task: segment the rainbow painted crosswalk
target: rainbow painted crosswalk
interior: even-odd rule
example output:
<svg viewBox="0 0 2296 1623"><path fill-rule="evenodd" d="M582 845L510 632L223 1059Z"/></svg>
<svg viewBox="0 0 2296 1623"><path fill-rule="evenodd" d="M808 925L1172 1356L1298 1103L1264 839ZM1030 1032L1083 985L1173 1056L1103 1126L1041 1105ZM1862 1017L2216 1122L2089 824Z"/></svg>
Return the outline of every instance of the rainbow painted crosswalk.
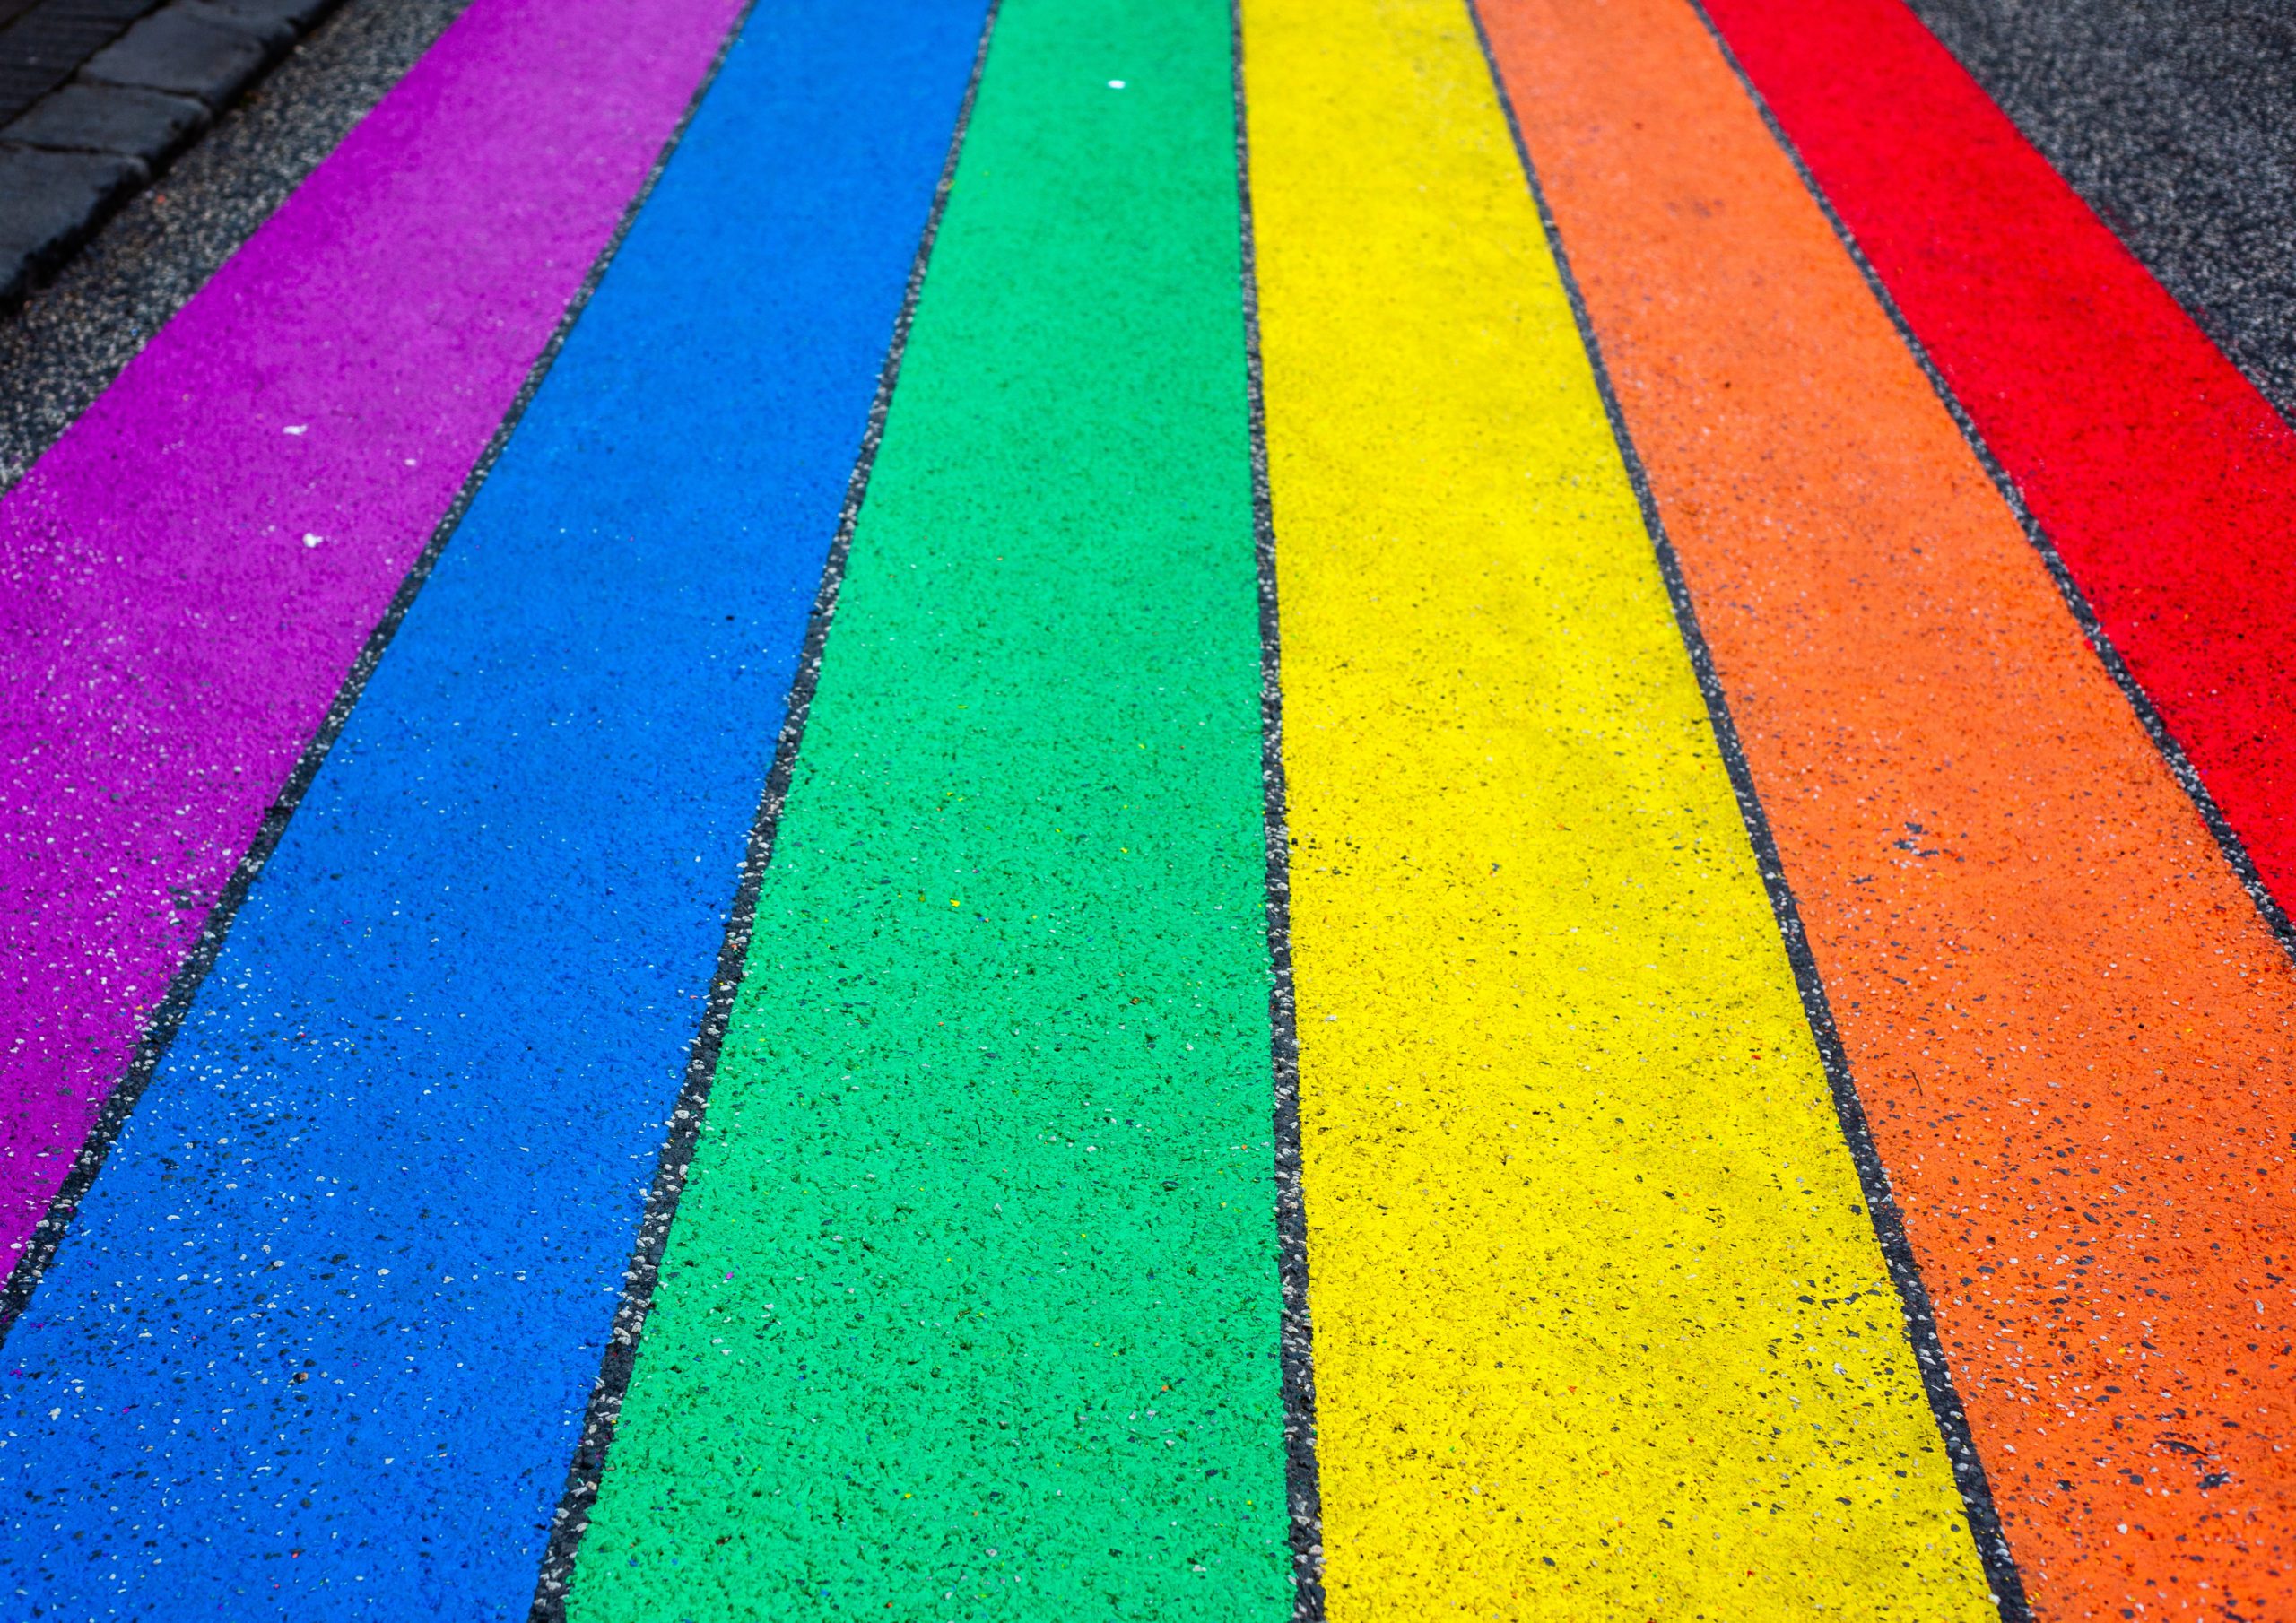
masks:
<svg viewBox="0 0 2296 1623"><path fill-rule="evenodd" d="M2296 1465L2288 1462L2296 1107L2294 726L2296 433L1900 0L787 1L476 0L423 60L0 503L7 1049L0 1564L24 1617L752 1619L2267 1619L2296 1610Z"/></svg>

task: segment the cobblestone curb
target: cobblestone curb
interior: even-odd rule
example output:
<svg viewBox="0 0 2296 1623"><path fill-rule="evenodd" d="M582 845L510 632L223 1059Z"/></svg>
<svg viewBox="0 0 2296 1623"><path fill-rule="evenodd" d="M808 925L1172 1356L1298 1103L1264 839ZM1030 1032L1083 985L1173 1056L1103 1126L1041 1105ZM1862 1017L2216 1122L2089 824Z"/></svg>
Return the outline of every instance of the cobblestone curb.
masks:
<svg viewBox="0 0 2296 1623"><path fill-rule="evenodd" d="M46 281L122 200L142 187L333 8L338 0L176 0L155 7L152 0L34 0L0 28L0 311L13 310L32 288Z"/></svg>

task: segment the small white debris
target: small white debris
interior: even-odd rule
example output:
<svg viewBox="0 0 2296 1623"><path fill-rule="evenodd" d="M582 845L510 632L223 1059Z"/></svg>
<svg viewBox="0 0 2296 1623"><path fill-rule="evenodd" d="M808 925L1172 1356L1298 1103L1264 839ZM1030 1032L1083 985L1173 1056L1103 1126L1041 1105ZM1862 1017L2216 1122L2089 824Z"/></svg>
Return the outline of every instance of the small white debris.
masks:
<svg viewBox="0 0 2296 1623"><path fill-rule="evenodd" d="M316 534L307 532L302 538L302 543L307 548L315 548L322 543L323 537Z"/></svg>
<svg viewBox="0 0 2296 1623"><path fill-rule="evenodd" d="M1126 82L1122 80L1111 80L1107 82L1109 89L1121 90L1126 88Z"/></svg>
<svg viewBox="0 0 2296 1623"><path fill-rule="evenodd" d="M309 425L305 424L287 425L283 430L288 435L300 437L307 432Z"/></svg>

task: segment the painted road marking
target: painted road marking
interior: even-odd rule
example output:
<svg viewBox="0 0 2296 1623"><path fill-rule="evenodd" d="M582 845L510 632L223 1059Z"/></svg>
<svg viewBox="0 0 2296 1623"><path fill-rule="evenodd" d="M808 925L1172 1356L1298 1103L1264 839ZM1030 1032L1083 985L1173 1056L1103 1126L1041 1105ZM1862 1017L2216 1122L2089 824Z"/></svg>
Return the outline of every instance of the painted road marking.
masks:
<svg viewBox="0 0 2296 1623"><path fill-rule="evenodd" d="M571 1592L576 1619L728 1618L836 1609L870 1616L1288 1618L1259 743L1259 653L1227 10L1219 1L1005 0L915 320L760 902L748 973Z"/></svg>
<svg viewBox="0 0 2296 1623"><path fill-rule="evenodd" d="M0 978L0 1246L13 1262L66 1175L91 1123L368 637L468 475L687 104L736 12L735 0L478 0L0 503L0 954L24 971Z"/></svg>
<svg viewBox="0 0 2296 1623"><path fill-rule="evenodd" d="M2277 899L2274 924L2293 950L2285 910L2296 895L2296 615L2288 538L2296 533L2296 433L1898 0L1820 4L1713 0L1709 12L1928 354L2031 508L2072 577Z"/></svg>
<svg viewBox="0 0 2296 1623"><path fill-rule="evenodd" d="M539 33L526 0L485 0L0 510L0 797L8 991L0 1230L22 1245L0 1435L0 1562L57 1615L557 1616L568 1575L584 1620L796 1613L1309 1619L1333 1615L2274 1617L2292 1610L2286 1424L2296 974L2179 787L2135 680L2099 660L1926 358L1937 359L2268 867L2280 821L2272 530L2296 443L1892 0L1765 11L1712 2L1929 349L1913 352L1691 0L1488 0L1486 18L1561 231L1544 230L1465 0L1011 1L910 352L895 326L987 0L793 0L762 11L377 676L332 687L474 460L726 19L731 0L582 0ZM81 1211L22 1236L164 985L191 1016ZM263 869L212 977L178 968L222 875ZM1283 1291L1313 1268L1323 1453L1306 1454L1303 1347ZM1236 136L1256 140L1260 285L1240 279ZM883 464L844 568L885 398L907 352ZM1273 591L1281 574L1286 696L1265 689ZM310 731L333 693L362 698L332 755ZM1294 928L1305 1111L1288 1109ZM1248 308L1266 314L1265 444L1258 431ZM1278 1180L1305 1125L1308 1207Z"/></svg>
<svg viewBox="0 0 2296 1623"><path fill-rule="evenodd" d="M2291 1491L2283 1350L2296 1335L2285 1165L2296 1118L2287 1093L2296 975L2074 621L2032 549L1694 13L1679 0L1615 0L1603 7L1492 0L1484 18L1670 537L1679 550L1939 1318L1996 1501L2039 1615L2096 1615L2286 1610Z"/></svg>
<svg viewBox="0 0 2296 1623"><path fill-rule="evenodd" d="M1245 0L1244 40L1272 492L1279 565L1304 1146L1327 1585L1335 1619L1477 1614L1986 1616L1987 1588L1779 936L1653 552L1466 12L1452 0L1340 5Z"/></svg>
<svg viewBox="0 0 2296 1623"><path fill-rule="evenodd" d="M368 689L9 1346L0 1493L11 1505L0 1561L60 1610L297 1618L525 1615L664 1127L695 1033L798 647L984 15L978 4L782 4L746 33Z"/></svg>
<svg viewBox="0 0 2296 1623"><path fill-rule="evenodd" d="M726 1033L746 967L760 893L769 868L850 554L854 529L867 490L918 299L969 126L997 11L992 0L982 21L972 63L880 371L865 431L814 596L766 785L757 811L697 1039L688 1055L685 1081L672 1112L623 1280L620 1301L537 1576L532 1617L535 1623L564 1623L571 1582L636 1365L639 1343L657 1294L671 1230L705 1122Z"/></svg>
<svg viewBox="0 0 2296 1623"><path fill-rule="evenodd" d="M2079 0L2034 12L2001 0L1912 0L1911 8L2018 126L2288 419L2296 419L2296 354L2286 340L2296 328L2296 280L2285 245L2296 239L2296 194L2279 180L2296 161L2296 122L2288 116L2290 42L2279 17L2268 10L2221 13L2221 25L2185 8L2131 8L2109 0Z"/></svg>

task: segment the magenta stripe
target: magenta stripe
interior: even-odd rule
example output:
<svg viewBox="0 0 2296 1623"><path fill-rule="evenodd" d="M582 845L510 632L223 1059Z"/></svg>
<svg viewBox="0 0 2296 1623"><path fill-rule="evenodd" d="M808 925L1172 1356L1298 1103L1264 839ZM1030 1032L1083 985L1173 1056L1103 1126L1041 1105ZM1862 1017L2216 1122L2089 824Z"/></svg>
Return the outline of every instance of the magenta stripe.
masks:
<svg viewBox="0 0 2296 1623"><path fill-rule="evenodd" d="M9 968L0 987L0 1240L20 1251L225 883L391 596L469 473L697 87L737 10L738 0L476 0L422 59L0 503L0 934Z"/></svg>

